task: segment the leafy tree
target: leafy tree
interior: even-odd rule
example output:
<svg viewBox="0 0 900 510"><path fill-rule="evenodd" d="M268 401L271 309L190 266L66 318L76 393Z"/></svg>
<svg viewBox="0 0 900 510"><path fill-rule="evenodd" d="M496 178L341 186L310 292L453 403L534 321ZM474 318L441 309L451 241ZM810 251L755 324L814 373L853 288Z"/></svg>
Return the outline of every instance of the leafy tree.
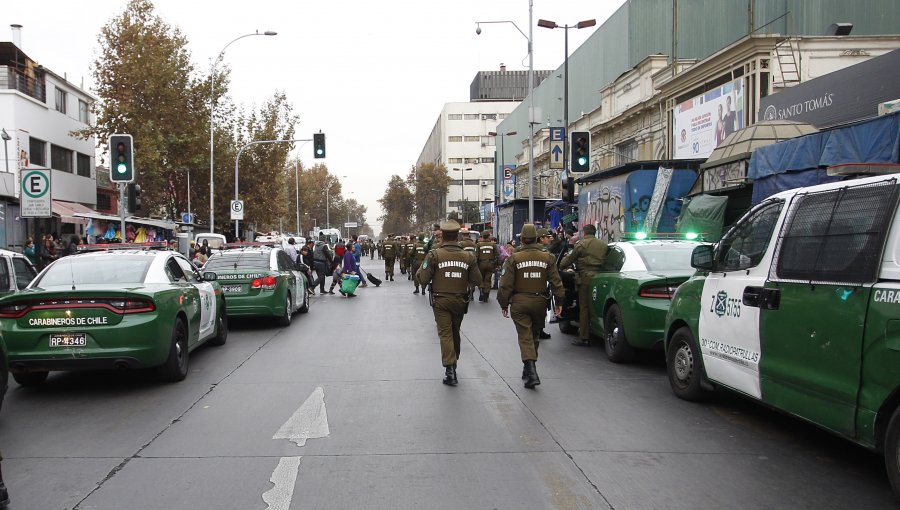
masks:
<svg viewBox="0 0 900 510"><path fill-rule="evenodd" d="M425 163L412 168L407 178L408 187L413 192L415 208L415 230L429 230L428 226L442 219L443 215L445 199L451 179L446 168L443 164Z"/></svg>
<svg viewBox="0 0 900 510"><path fill-rule="evenodd" d="M414 210L413 194L403 179L398 175L393 175L382 198L378 200L384 212L379 218L382 222L382 233L409 233L412 229L412 218Z"/></svg>

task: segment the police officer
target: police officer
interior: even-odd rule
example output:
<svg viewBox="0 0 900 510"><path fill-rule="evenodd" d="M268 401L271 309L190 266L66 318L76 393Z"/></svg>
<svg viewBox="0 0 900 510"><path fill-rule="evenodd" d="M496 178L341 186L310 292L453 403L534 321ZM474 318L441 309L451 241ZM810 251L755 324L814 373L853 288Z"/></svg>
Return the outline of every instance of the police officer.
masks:
<svg viewBox="0 0 900 510"><path fill-rule="evenodd" d="M406 267L408 268L408 280L414 280L414 275L417 270L414 266L417 243L418 241L416 235L410 235L408 241L405 246Z"/></svg>
<svg viewBox="0 0 900 510"><path fill-rule="evenodd" d="M484 231L481 235L481 239L476 248L476 252L480 271L482 275L482 281L479 296L479 301L484 302L488 302L491 288L491 280L499 262L499 251L495 242L491 240L489 231Z"/></svg>
<svg viewBox="0 0 900 510"><path fill-rule="evenodd" d="M395 260L398 254L398 244L394 238L395 234L392 233L388 235L388 239L383 244L383 253L385 264L385 279L388 280L393 281L394 269Z"/></svg>
<svg viewBox="0 0 900 510"><path fill-rule="evenodd" d="M475 258L471 253L464 252L457 242L460 227L458 223L448 220L440 225L443 241L442 245L427 254L416 276L418 283L423 286L431 282L431 302L441 346L442 364L445 368L444 385L456 386L458 381L456 371L461 342L460 331L461 324L468 307L468 286L480 284L481 278Z"/></svg>
<svg viewBox="0 0 900 510"><path fill-rule="evenodd" d="M377 243L376 248L379 260L382 260L383 256L383 248L384 240L380 239Z"/></svg>
<svg viewBox="0 0 900 510"><path fill-rule="evenodd" d="M465 227L461 227L458 242L464 251L471 253L474 257L476 254L476 243L471 238L469 229ZM474 298L474 291L476 287L480 286L481 282L480 282L475 285L470 285L468 290L469 294L469 299L471 302Z"/></svg>
<svg viewBox="0 0 900 510"><path fill-rule="evenodd" d="M596 227L591 224L583 226L583 238L577 242L573 250L561 260L559 269L565 270L574 264L577 270L576 286L577 286L579 310L579 340L571 342L575 345L588 346L590 338L589 310L590 302L590 297L589 293L590 281L594 274L598 273L605 260L608 247L606 242L595 237Z"/></svg>
<svg viewBox="0 0 900 510"><path fill-rule="evenodd" d="M538 229L538 242L540 249L552 253L550 249L553 238L552 231L546 228ZM542 328L537 337L541 340L546 340L551 338L551 335ZM547 306L547 310L551 310L553 304L548 300ZM557 259L557 258L554 254L554 265Z"/></svg>
<svg viewBox="0 0 900 510"><path fill-rule="evenodd" d="M419 289L420 285L418 280L415 276L420 268L427 254L426 249L426 245L424 241L425 234L421 234L418 239L413 248L414 255L412 262L412 269L411 273L414 275L413 280L415 287L414 294L418 294L420 293ZM423 285L421 293L424 297L425 293L425 289Z"/></svg>
<svg viewBox="0 0 900 510"><path fill-rule="evenodd" d="M554 257L536 242L538 234L537 230L533 224L524 224L521 233L522 246L507 259L502 270L498 298L504 317L512 317L517 331L521 357L523 364L523 377L525 387L531 389L540 384L535 364L538 356L539 339L538 335L544 325L548 300L548 282L555 298L561 301L564 297L565 291L555 263ZM561 313L561 307L557 307L556 314Z"/></svg>

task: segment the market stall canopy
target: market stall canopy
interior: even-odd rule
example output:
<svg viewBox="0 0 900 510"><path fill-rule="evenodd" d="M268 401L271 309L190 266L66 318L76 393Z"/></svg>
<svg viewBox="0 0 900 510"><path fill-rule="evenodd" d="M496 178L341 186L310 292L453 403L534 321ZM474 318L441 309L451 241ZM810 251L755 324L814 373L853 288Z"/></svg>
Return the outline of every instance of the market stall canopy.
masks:
<svg viewBox="0 0 900 510"><path fill-rule="evenodd" d="M729 135L719 144L706 161L700 166L701 170L721 165L742 159L748 159L756 148L766 146L780 141L818 132L819 130L810 124L786 120L772 120L757 123L738 130Z"/></svg>
<svg viewBox="0 0 900 510"><path fill-rule="evenodd" d="M63 223L86 224L88 221L78 215L91 212L90 208L79 203L56 200L52 200L52 211L53 215L58 216Z"/></svg>

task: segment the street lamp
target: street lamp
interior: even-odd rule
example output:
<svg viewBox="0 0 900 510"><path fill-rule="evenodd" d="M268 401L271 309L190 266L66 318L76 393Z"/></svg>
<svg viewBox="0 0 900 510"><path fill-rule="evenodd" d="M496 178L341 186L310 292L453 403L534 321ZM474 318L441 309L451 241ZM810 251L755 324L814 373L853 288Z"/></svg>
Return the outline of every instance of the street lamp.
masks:
<svg viewBox="0 0 900 510"><path fill-rule="evenodd" d="M215 80L215 68L219 61L223 59L226 49L233 43L241 39L252 36L274 36L278 33L270 30L260 34L258 30L256 32L243 35L236 38L225 45L211 65L210 77L211 83L211 92L210 97L211 101L210 112L210 232L214 232L214 113L216 105L214 84Z"/></svg>
<svg viewBox="0 0 900 510"><path fill-rule="evenodd" d="M460 205L461 217L463 224L464 227L466 222L467 213L465 209L465 182L464 171L469 171L474 170L471 168L456 168L452 169L460 171L461 183L461 196Z"/></svg>
<svg viewBox="0 0 900 510"><path fill-rule="evenodd" d="M538 24L539 27L551 29L560 28L564 28L564 49L565 53L564 64L564 118L563 122L567 133L569 129L568 86L569 77L568 68L569 53L568 46L568 29L573 28L580 29L595 26L597 21L593 19L581 21L574 25L566 25L560 26L555 22L543 19L539 19ZM568 135L564 143L563 158L563 167L568 176L569 169L568 154L569 150L568 145Z"/></svg>
<svg viewBox="0 0 900 510"><path fill-rule="evenodd" d="M481 29L480 24L501 23L507 23L511 24L526 38L528 45L529 70L528 74L530 103L528 119L529 131L528 145L529 157L528 178L529 176L529 207L528 214L530 223L534 221L534 181L533 177L534 161L533 139L534 139L533 119L534 113L534 83L533 60L533 29L532 24L533 0L529 0L529 33L527 36L514 22L506 20L502 21L488 21L476 22L476 34L481 34Z"/></svg>
<svg viewBox="0 0 900 510"><path fill-rule="evenodd" d="M4 152L5 158L6 172L9 172L8 159L8 141L11 140L11 136L5 131L4 127L0 133L0 137L4 142Z"/></svg>

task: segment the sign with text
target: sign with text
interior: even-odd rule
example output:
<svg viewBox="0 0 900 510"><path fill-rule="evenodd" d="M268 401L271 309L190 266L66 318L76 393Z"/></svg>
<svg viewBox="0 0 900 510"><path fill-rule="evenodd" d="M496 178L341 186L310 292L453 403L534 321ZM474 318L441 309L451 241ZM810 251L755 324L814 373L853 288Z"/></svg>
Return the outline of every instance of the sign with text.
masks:
<svg viewBox="0 0 900 510"><path fill-rule="evenodd" d="M20 196L21 204L21 217L52 217L52 210L50 169L21 169L21 192Z"/></svg>
<svg viewBox="0 0 900 510"><path fill-rule="evenodd" d="M513 171L515 169L515 165L504 165L503 170L504 179L503 180L501 201L504 203L511 201L515 199L515 189L516 177Z"/></svg>
<svg viewBox="0 0 900 510"><path fill-rule="evenodd" d="M244 201L240 200L231 200L230 205L231 216L230 219L233 220L244 220Z"/></svg>
<svg viewBox="0 0 900 510"><path fill-rule="evenodd" d="M345 228L356 228L358 227L358 223L356 222L345 222L344 225Z"/></svg>
<svg viewBox="0 0 900 510"><path fill-rule="evenodd" d="M737 79L677 105L673 111L673 137L674 159L707 158L725 137L745 126L744 96L743 92L742 79Z"/></svg>

